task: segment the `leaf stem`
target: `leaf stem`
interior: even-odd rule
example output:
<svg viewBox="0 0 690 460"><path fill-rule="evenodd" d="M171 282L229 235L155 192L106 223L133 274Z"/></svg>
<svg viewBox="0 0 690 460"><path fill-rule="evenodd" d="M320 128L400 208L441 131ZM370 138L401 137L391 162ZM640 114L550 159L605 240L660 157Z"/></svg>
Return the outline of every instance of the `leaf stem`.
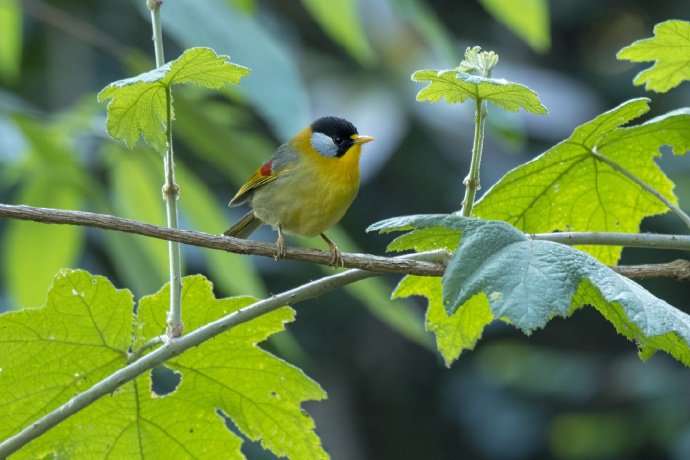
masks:
<svg viewBox="0 0 690 460"><path fill-rule="evenodd" d="M179 196L179 188L175 180L174 160L172 136L172 98L170 86L165 88L166 100L166 149L164 159L164 166L165 182L163 188L163 197L166 203L167 227L178 229L178 219L177 200ZM182 287L181 280L181 251L179 243L170 240L168 244L169 254L170 290L170 308L168 316L168 335L173 338L181 336L183 331L181 304L181 291ZM165 64L161 24L160 17L160 10L163 0L147 0L147 5L151 13L155 58L157 68Z"/></svg>
<svg viewBox="0 0 690 460"><path fill-rule="evenodd" d="M480 189L480 166L483 147L486 112L485 101L481 98L476 99L475 128L470 171L464 182L466 189L464 198L462 204L462 216L467 217L471 217L476 194L476 191Z"/></svg>
<svg viewBox="0 0 690 460"><path fill-rule="evenodd" d="M690 216L664 196L658 191L628 170L619 164L607 157L598 153L595 149L591 149L590 152L596 159L606 164L632 181L651 194L668 207L671 212L672 212L684 222L689 229L690 227Z"/></svg>

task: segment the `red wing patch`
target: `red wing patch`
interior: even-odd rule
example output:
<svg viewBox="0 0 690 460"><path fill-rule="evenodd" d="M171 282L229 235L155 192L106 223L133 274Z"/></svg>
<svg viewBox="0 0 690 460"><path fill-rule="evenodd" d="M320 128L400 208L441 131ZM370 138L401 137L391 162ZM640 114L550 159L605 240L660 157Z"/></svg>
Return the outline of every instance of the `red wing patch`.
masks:
<svg viewBox="0 0 690 460"><path fill-rule="evenodd" d="M272 173L272 161L268 161L259 169L259 173L263 176L270 176Z"/></svg>

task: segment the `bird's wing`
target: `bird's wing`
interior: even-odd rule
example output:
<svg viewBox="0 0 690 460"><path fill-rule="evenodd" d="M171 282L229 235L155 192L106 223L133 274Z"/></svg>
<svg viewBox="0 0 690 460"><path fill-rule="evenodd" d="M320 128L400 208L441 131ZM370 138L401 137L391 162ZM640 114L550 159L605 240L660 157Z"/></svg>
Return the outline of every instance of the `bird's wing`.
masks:
<svg viewBox="0 0 690 460"><path fill-rule="evenodd" d="M228 206L236 206L245 202L254 190L278 178L278 177L291 169L296 160L294 153L289 150L284 143L275 154L258 169L255 172L239 190L231 200Z"/></svg>

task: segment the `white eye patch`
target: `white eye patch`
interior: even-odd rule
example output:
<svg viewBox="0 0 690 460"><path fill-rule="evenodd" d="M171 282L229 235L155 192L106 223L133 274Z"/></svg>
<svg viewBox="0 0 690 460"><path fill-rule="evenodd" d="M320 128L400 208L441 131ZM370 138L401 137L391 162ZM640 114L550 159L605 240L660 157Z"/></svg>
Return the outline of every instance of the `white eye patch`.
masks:
<svg viewBox="0 0 690 460"><path fill-rule="evenodd" d="M333 157L337 156L338 152L338 146L334 144L333 139L327 135L323 133L318 132L314 132L311 136L311 143L313 148L322 155L329 157Z"/></svg>

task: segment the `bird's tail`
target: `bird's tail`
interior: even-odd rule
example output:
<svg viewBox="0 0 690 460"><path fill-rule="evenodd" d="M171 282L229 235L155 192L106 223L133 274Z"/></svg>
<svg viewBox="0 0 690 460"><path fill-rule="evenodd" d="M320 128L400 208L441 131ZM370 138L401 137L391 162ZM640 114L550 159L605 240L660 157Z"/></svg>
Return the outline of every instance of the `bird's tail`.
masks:
<svg viewBox="0 0 690 460"><path fill-rule="evenodd" d="M224 232L224 235L234 237L246 239L259 227L264 223L255 215L252 210L245 215L234 225L231 228Z"/></svg>

